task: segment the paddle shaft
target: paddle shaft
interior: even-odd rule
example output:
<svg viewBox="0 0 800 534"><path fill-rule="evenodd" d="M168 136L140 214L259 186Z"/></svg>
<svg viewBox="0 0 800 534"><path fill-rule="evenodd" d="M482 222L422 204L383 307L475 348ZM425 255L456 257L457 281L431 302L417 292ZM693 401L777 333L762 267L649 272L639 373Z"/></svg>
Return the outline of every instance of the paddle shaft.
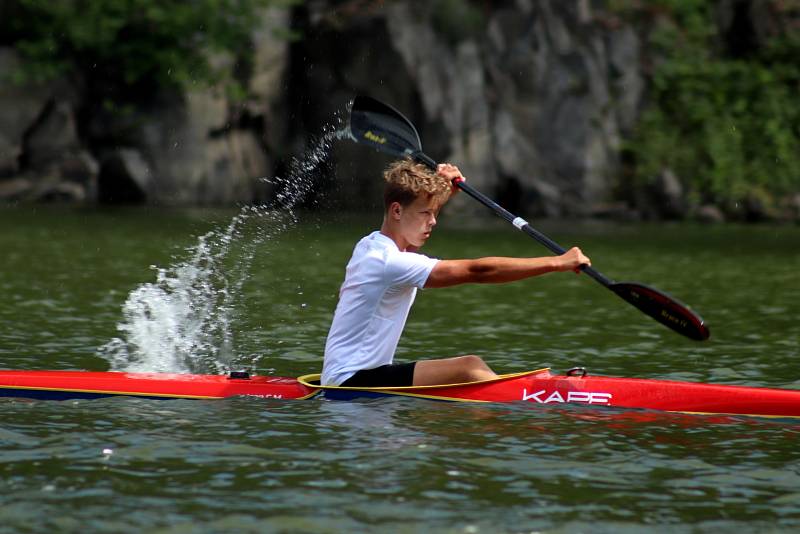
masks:
<svg viewBox="0 0 800 534"><path fill-rule="evenodd" d="M513 214L482 193L471 186L463 179L454 179L453 184L467 194L495 212L498 216L510 223L518 229L536 240L555 254L561 255L568 251L551 239L531 226L526 220ZM610 287L614 282L591 267L583 265L580 269L605 287ZM438 166L434 160L422 152L414 153L414 159L435 171Z"/></svg>

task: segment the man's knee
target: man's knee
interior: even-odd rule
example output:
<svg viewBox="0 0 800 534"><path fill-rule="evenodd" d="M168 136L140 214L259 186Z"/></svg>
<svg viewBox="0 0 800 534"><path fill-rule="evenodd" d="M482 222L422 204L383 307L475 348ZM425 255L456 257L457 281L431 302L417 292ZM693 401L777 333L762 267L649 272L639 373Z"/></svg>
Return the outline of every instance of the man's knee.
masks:
<svg viewBox="0 0 800 534"><path fill-rule="evenodd" d="M463 361L464 367L470 369L479 369L484 370L489 368L482 358L476 355L465 355L460 357Z"/></svg>
<svg viewBox="0 0 800 534"><path fill-rule="evenodd" d="M467 355L460 357L464 360L463 367L466 375L465 379L469 381L474 381L483 380L494 377L494 373L481 357L474 355Z"/></svg>

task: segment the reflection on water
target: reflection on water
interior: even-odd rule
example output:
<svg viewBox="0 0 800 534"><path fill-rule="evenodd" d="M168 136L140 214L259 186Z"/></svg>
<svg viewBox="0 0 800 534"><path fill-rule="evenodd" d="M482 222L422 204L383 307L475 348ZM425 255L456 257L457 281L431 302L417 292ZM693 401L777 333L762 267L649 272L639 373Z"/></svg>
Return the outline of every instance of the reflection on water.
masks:
<svg viewBox="0 0 800 534"><path fill-rule="evenodd" d="M266 530L331 530L331 524L361 530L377 524L385 529L511 531L554 528L580 518L602 531L612 531L620 521L630 525L709 525L719 520L755 529L778 521L785 527L798 525L797 489L800 478L796 444L800 426L754 419L708 418L686 415L564 407L454 404L402 398L342 402L321 400L285 402L242 399L212 402L111 399L60 404L59 411L44 402L1 402L2 416L18 415L1 436L2 504L7 525L39 530L58 527L64 517L91 530L173 528L206 529L207 520L216 525L259 525ZM48 514L34 513L24 503L33 501Z"/></svg>

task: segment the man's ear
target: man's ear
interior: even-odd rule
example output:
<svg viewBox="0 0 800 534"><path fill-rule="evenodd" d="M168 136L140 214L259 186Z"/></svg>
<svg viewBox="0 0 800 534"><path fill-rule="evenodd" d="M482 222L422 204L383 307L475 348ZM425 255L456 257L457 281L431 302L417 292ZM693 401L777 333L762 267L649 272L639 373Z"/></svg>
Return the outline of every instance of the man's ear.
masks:
<svg viewBox="0 0 800 534"><path fill-rule="evenodd" d="M398 202L392 202L389 207L388 212L390 216L393 220L399 220L402 213L402 205Z"/></svg>

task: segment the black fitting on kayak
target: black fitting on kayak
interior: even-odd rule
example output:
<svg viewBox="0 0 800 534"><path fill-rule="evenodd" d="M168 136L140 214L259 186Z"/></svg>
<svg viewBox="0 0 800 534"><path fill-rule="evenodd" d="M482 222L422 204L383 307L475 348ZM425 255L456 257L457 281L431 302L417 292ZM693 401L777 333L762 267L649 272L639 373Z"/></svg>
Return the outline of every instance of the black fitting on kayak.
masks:
<svg viewBox="0 0 800 534"><path fill-rule="evenodd" d="M582 367L574 367L566 371L566 376L571 377L578 376L581 378L585 377L587 374L586 368Z"/></svg>
<svg viewBox="0 0 800 534"><path fill-rule="evenodd" d="M241 370L239 371L230 371L228 377L230 379L239 379L248 380L250 379L250 375L248 371Z"/></svg>

